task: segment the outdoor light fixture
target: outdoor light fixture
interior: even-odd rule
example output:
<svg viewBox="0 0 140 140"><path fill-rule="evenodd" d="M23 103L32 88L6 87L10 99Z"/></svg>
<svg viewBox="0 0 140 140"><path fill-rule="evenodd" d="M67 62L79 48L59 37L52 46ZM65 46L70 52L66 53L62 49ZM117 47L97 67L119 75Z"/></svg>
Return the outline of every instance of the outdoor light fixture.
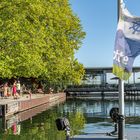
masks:
<svg viewBox="0 0 140 140"><path fill-rule="evenodd" d="M112 119L114 123L118 123L119 109L120 108L114 107L110 110L110 114L109 112L111 119Z"/></svg>
<svg viewBox="0 0 140 140"><path fill-rule="evenodd" d="M119 108L115 107L114 107L110 110L109 114L114 124L114 131L113 131L109 133L106 134L112 136L113 135L117 135L118 133L118 129L119 115Z"/></svg>
<svg viewBox="0 0 140 140"><path fill-rule="evenodd" d="M69 122L67 118L63 117L64 118L60 118L56 119L55 123L56 122L57 129L60 131L65 131L66 133L66 140L69 140L70 134L70 126Z"/></svg>

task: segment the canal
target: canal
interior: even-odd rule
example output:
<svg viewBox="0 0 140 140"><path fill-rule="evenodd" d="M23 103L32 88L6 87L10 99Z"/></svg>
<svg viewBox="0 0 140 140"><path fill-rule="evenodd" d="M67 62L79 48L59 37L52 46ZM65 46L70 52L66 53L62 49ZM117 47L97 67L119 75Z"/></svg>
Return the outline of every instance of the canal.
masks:
<svg viewBox="0 0 140 140"><path fill-rule="evenodd" d="M114 128L111 118L110 120L109 112L112 107L118 107L118 102L116 101L104 101L86 100L82 100L78 99L80 100L68 100L64 103L58 104L54 107L48 107L48 104L23 112L7 118L1 118L0 121L0 139L3 140L65 140L65 133L63 132L57 131L55 120L59 117L67 117L70 123L71 127L71 135L87 134L92 133L105 133L110 132L114 130ZM129 134L129 131L140 131L140 102L138 101L126 101L125 104L126 126L126 130ZM140 139L140 138L136 138L137 140Z"/></svg>

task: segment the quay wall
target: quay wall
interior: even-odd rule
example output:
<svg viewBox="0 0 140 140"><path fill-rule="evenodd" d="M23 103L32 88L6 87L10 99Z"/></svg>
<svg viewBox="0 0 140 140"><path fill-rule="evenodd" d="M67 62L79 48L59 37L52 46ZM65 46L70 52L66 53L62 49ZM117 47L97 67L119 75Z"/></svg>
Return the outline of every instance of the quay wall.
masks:
<svg viewBox="0 0 140 140"><path fill-rule="evenodd" d="M56 94L51 94L45 95L42 97L41 97L34 99L27 100L19 102L19 112L22 111L35 107L46 103L52 103L59 100L65 100L66 98L65 93L58 93Z"/></svg>

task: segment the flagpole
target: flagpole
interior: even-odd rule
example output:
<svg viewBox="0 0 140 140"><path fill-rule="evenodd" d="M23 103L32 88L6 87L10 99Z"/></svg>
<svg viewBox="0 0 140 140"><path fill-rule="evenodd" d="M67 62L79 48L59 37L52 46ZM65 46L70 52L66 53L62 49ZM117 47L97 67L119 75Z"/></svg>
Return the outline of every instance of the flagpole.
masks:
<svg viewBox="0 0 140 140"><path fill-rule="evenodd" d="M118 10L117 9L118 13L117 14L118 18L118 22L119 22L120 14L120 7L121 1L119 0L117 0L117 4Z"/></svg>
<svg viewBox="0 0 140 140"><path fill-rule="evenodd" d="M119 117L118 132L118 139L121 140L126 140L125 137L125 124L124 109L124 81L120 79L119 80Z"/></svg>
<svg viewBox="0 0 140 140"><path fill-rule="evenodd" d="M124 110L124 80L121 80L119 77L119 116L120 114L119 118L118 131L118 139L121 140L125 140L125 125ZM120 7L122 0L118 0L118 21L119 23L120 13Z"/></svg>

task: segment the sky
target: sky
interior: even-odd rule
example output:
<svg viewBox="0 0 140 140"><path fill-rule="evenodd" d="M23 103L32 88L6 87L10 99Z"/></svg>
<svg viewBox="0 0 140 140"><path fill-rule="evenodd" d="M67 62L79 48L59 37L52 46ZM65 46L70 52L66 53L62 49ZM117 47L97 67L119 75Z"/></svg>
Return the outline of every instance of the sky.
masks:
<svg viewBox="0 0 140 140"><path fill-rule="evenodd" d="M78 60L80 63L84 64L84 67L112 67L113 63L113 54L115 37L117 26L117 0L70 0L70 4L73 11L76 15L80 18L83 29L86 33L86 37L85 38L82 42L83 42L80 49L76 52L75 56ZM140 0L124 0L126 6L130 13L136 16L140 16ZM134 64L134 66L140 66L140 56L139 56L135 59Z"/></svg>

